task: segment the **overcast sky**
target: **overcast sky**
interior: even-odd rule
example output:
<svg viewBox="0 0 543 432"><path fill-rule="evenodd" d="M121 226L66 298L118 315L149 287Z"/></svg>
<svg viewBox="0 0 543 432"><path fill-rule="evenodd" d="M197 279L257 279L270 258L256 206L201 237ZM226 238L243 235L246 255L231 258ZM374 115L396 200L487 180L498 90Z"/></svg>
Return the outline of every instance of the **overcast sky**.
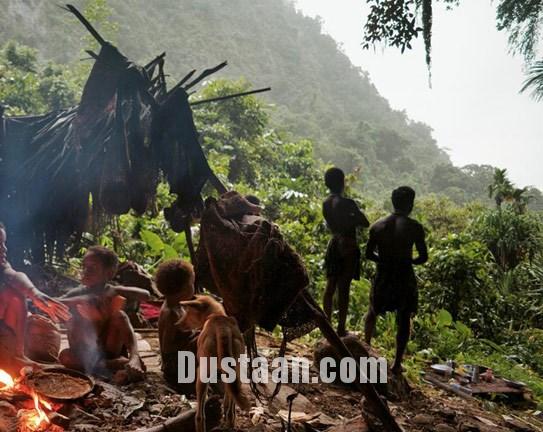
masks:
<svg viewBox="0 0 543 432"><path fill-rule="evenodd" d="M381 94L389 100L394 109L406 110L410 118L423 121L432 127L439 146L447 149L454 163L460 166L471 163L490 164L509 169L511 178L520 186L533 185L543 188L543 102L537 103L526 94L518 94L524 80L522 58L508 54L507 36L497 31L495 25L495 10L489 0L463 0L460 7L448 12L443 8L435 8L433 47L432 90L428 86L428 73L425 65L422 41L417 42L416 49L403 55L393 48L364 51L360 46L367 9L363 0L295 0L297 7L310 16L320 16L324 23L324 30L343 45L343 49L354 64L369 72L371 79Z"/></svg>

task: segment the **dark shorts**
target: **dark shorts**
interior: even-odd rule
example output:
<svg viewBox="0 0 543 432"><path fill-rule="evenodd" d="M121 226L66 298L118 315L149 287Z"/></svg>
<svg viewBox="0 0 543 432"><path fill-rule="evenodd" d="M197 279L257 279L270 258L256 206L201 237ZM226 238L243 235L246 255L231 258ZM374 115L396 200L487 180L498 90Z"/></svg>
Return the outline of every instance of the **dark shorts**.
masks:
<svg viewBox="0 0 543 432"><path fill-rule="evenodd" d="M387 263L387 264L377 264L377 271L372 286L370 298L371 307L376 314L382 314L386 312L403 312L413 314L417 312L418 306L418 291L415 274L411 263Z"/></svg>
<svg viewBox="0 0 543 432"><path fill-rule="evenodd" d="M337 277L345 275L351 275L351 279L358 280L360 279L360 275L361 265L360 266L361 254L355 238L343 236L334 236L328 243L325 259L326 278Z"/></svg>

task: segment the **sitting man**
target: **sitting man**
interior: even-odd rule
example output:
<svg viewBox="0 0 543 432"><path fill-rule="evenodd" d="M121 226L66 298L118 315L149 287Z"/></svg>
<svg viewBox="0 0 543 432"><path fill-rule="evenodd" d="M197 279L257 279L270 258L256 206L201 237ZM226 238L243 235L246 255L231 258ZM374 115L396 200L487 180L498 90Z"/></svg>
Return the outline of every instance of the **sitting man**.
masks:
<svg viewBox="0 0 543 432"><path fill-rule="evenodd" d="M56 322L69 320L70 316L68 308L61 303L52 299L37 289L25 274L14 270L7 260L7 250L6 243L7 237L4 225L0 223L0 366L12 373L17 373L19 369L25 366L40 366L25 356L25 340L27 317L27 311L26 298L30 298L35 306L47 314Z"/></svg>
<svg viewBox="0 0 543 432"><path fill-rule="evenodd" d="M397 374L402 372L401 361L410 336L411 316L417 311L418 295L417 285L413 266L425 263L428 259L427 247L425 241L425 233L421 224L409 217L414 205L415 191L409 187L404 186L396 189L392 192L392 203L395 211L390 215L381 219L372 225L366 250L366 258L377 263L377 270L370 297L370 305L365 324L365 340L369 345L375 328L377 316L388 311L393 311L397 313L396 317L397 325L396 356L391 370ZM418 257L413 259L413 245L417 249Z"/></svg>
<svg viewBox="0 0 543 432"><path fill-rule="evenodd" d="M147 291L139 288L110 285L108 282L114 277L118 266L118 256L112 251L102 246L94 246L89 248L83 259L81 281L83 286L72 290L62 297L63 302L72 308L73 318L68 324L68 336L69 348L62 351L59 358L62 364L68 367L90 373L110 374L116 372L115 381L121 383L142 379L144 374L144 365L138 353L136 336L128 318L123 309L125 300L146 300L150 297Z"/></svg>
<svg viewBox="0 0 543 432"><path fill-rule="evenodd" d="M191 264L182 260L175 259L164 262L158 267L155 277L157 289L166 297L161 309L158 324L160 346L162 362L162 370L166 380L184 394L195 394L195 383L183 385L178 384L178 351L191 351L196 354L196 342L199 332L191 331L182 331L176 324L184 315L184 311L179 301L190 300L194 294L194 286L195 274Z"/></svg>

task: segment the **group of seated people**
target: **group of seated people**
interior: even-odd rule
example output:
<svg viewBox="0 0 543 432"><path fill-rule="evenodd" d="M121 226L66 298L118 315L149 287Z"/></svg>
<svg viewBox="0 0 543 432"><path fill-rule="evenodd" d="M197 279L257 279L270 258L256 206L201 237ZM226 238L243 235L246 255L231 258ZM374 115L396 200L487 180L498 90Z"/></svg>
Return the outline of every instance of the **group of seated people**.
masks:
<svg viewBox="0 0 543 432"><path fill-rule="evenodd" d="M69 346L58 354L58 362L69 368L111 379L116 383L123 384L143 379L145 372L145 366L139 355L136 335L124 308L126 302L137 302L149 299L149 292L145 289L115 285L111 282L117 272L118 258L115 252L101 246L89 247L82 261L81 286L73 289L60 298L54 299L37 289L25 274L14 270L7 260L6 233L5 227L0 224L0 368L16 375L22 367L28 366L40 368L45 366L26 356L25 343L28 318L27 299L32 301L35 307L46 314L55 322L62 322L66 327ZM179 330L176 324L184 314L179 302L194 297L194 272L191 264L182 260L171 260L161 264L156 273L156 286L165 297L159 317L159 335L164 377L172 384L177 384L177 350L196 350L197 329L193 331Z"/></svg>

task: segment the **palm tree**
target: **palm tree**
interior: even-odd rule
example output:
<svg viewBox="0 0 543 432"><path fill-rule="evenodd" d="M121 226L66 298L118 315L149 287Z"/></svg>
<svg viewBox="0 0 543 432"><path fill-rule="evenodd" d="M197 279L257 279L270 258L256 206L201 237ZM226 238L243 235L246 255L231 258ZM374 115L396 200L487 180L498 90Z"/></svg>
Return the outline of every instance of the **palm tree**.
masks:
<svg viewBox="0 0 543 432"><path fill-rule="evenodd" d="M508 200L512 197L514 190L513 185L507 177L507 169L502 169L496 168L494 172L493 180L492 184L488 186L488 193L490 198L494 198L498 209L501 209L501 206L504 201Z"/></svg>
<svg viewBox="0 0 543 432"><path fill-rule="evenodd" d="M528 70L527 78L522 87L521 92L531 89L531 94L533 98L537 101L541 101L543 98L543 60L541 60L533 63Z"/></svg>
<svg viewBox="0 0 543 432"><path fill-rule="evenodd" d="M525 213L529 203L533 197L525 194L530 190L527 186L523 188L515 188L508 200L510 200L515 211L519 214Z"/></svg>

